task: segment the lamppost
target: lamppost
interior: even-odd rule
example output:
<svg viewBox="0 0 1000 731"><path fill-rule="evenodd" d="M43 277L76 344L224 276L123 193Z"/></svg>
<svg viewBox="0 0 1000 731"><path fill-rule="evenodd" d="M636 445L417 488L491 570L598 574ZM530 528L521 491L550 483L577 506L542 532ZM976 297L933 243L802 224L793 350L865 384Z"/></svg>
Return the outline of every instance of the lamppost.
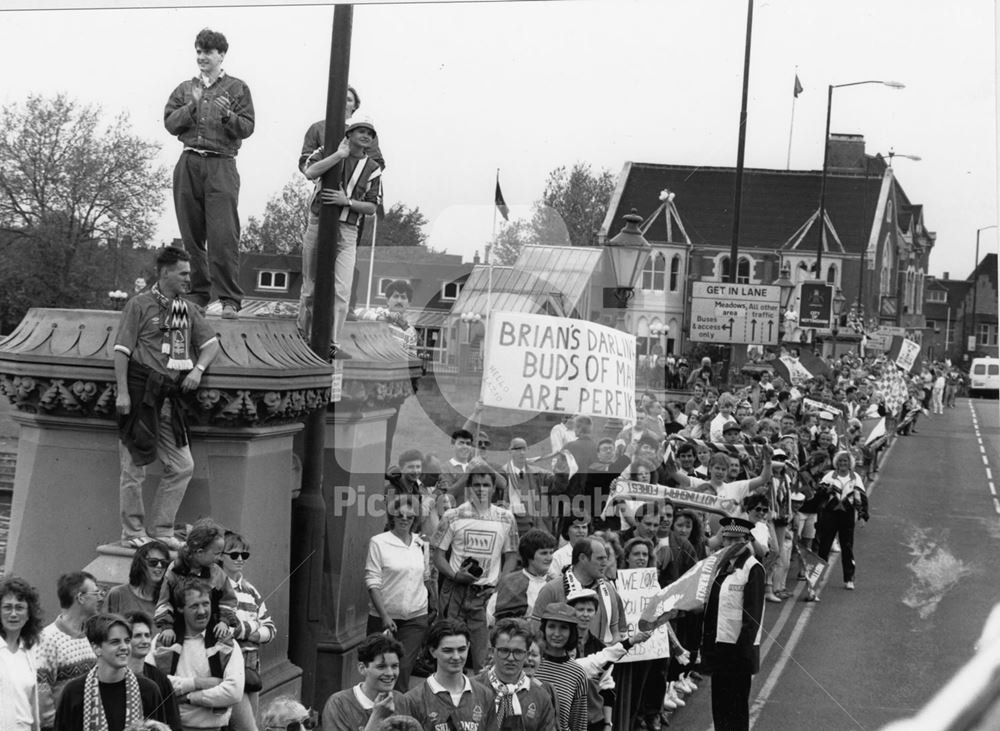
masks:
<svg viewBox="0 0 1000 731"><path fill-rule="evenodd" d="M870 84L877 84L896 89L906 88L904 84L894 81L872 80L866 80L828 86L828 99L824 143L824 152L821 179L820 204L818 226L818 242L816 266L816 279L822 279L822 253L824 244L827 170L828 164L829 142L833 92L834 88L842 88Z"/></svg>
<svg viewBox="0 0 1000 731"><path fill-rule="evenodd" d="M779 276L772 284L779 287L780 291L779 298L780 313L779 328L779 343L784 340L786 321L795 319L789 311L791 299L795 286L790 277L791 272L789 264L785 263L780 269Z"/></svg>
<svg viewBox="0 0 1000 731"><path fill-rule="evenodd" d="M978 336L977 327L978 321L977 314L977 297L978 283L976 279L976 272L979 262L980 236L982 231L997 228L996 224L983 227L977 229L976 234L976 245L974 266L972 274L973 278L972 287L973 292L972 311L972 325L974 341L978 346ZM968 340L966 344L968 350L974 350L974 348L968 348ZM964 323L963 321L963 335L965 334Z"/></svg>
<svg viewBox="0 0 1000 731"><path fill-rule="evenodd" d="M635 284L652 250L652 248L638 227L642 220L633 207L630 213L623 217L625 224L619 233L611 239L606 244L615 283L615 296L619 305L619 329L624 329L625 312L629 300L633 297Z"/></svg>

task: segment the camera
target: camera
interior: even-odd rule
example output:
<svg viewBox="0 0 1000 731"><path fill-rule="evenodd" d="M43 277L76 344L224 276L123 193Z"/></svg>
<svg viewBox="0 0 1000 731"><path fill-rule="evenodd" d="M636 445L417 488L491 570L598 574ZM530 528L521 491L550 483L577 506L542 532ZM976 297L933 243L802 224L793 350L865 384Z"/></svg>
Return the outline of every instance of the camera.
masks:
<svg viewBox="0 0 1000 731"><path fill-rule="evenodd" d="M478 579L482 577L484 570L478 561L478 560L472 557L468 557L461 563L460 568L468 573Z"/></svg>

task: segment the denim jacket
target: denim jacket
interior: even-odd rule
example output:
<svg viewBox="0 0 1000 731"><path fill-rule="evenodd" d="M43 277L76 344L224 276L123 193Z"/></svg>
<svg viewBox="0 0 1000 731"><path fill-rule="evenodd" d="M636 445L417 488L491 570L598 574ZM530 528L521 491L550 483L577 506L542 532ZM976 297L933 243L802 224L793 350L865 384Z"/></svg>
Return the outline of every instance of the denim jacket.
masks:
<svg viewBox="0 0 1000 731"><path fill-rule="evenodd" d="M243 140L253 134L255 123L255 114L250 91L245 82L223 73L211 86L204 87L200 101L195 103L192 93L193 84L202 83L196 78L182 82L170 95L164 111L164 123L167 130L178 138L187 147L235 156ZM213 103L214 99L226 94L231 102L231 112L227 121L222 121L220 110Z"/></svg>

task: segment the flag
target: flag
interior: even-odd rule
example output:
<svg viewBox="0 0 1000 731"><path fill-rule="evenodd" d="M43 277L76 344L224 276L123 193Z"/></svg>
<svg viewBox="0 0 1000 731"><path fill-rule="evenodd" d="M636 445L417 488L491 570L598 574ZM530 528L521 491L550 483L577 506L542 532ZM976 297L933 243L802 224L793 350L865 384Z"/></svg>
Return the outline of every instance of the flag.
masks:
<svg viewBox="0 0 1000 731"><path fill-rule="evenodd" d="M697 563L682 576L650 597L642 611L639 625L640 629L647 629L666 615L670 619L680 611L699 611L704 609L712 586L720 570L739 553L747 548L748 544L732 544L720 550Z"/></svg>
<svg viewBox="0 0 1000 731"><path fill-rule="evenodd" d="M793 541L793 549L799 556L807 584L810 589L815 591L818 584L827 565L824 560L801 541Z"/></svg>
<svg viewBox="0 0 1000 731"><path fill-rule="evenodd" d="M508 221L509 209L504 199L499 183L498 176L497 178L495 192L495 205L506 222Z"/></svg>
<svg viewBox="0 0 1000 731"><path fill-rule="evenodd" d="M802 93L803 89L804 91L796 72L794 81L793 94L796 99L801 93Z"/></svg>

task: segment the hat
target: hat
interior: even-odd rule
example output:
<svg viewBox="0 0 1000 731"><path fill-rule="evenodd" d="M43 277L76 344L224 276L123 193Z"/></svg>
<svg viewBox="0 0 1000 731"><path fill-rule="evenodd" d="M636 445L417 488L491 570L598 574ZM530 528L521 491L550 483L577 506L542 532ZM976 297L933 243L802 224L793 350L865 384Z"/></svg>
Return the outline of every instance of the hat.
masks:
<svg viewBox="0 0 1000 731"><path fill-rule="evenodd" d="M544 621L557 621L572 625L577 625L578 619L575 611L568 603L552 603L546 607L541 618Z"/></svg>
<svg viewBox="0 0 1000 731"><path fill-rule="evenodd" d="M372 130L373 134L376 133L376 128L374 122L370 116L363 114L355 114L346 120L345 135L360 127L366 127Z"/></svg>
<svg viewBox="0 0 1000 731"><path fill-rule="evenodd" d="M781 434L778 439L781 440L788 438L798 440L798 435L793 432L788 432L790 433Z"/></svg>
<svg viewBox="0 0 1000 731"><path fill-rule="evenodd" d="M832 413L828 411L823 410L818 413L819 419L829 421L834 421L835 417Z"/></svg>
<svg viewBox="0 0 1000 731"><path fill-rule="evenodd" d="M773 463L775 461L783 462L787 461L788 457L787 453L782 449L778 448L773 450L771 459Z"/></svg>
<svg viewBox="0 0 1000 731"><path fill-rule="evenodd" d="M566 604L573 605L580 600L590 600L597 604L599 600L597 594L594 590L585 588L579 588L569 593L566 598Z"/></svg>
<svg viewBox="0 0 1000 731"><path fill-rule="evenodd" d="M738 537L749 538L754 527L754 523L745 519L733 517L727 517L720 520L721 531L720 533L722 537Z"/></svg>
<svg viewBox="0 0 1000 731"><path fill-rule="evenodd" d="M734 430L739 431L740 427L738 423L734 420L732 420L724 423L721 431L724 433L728 431Z"/></svg>

